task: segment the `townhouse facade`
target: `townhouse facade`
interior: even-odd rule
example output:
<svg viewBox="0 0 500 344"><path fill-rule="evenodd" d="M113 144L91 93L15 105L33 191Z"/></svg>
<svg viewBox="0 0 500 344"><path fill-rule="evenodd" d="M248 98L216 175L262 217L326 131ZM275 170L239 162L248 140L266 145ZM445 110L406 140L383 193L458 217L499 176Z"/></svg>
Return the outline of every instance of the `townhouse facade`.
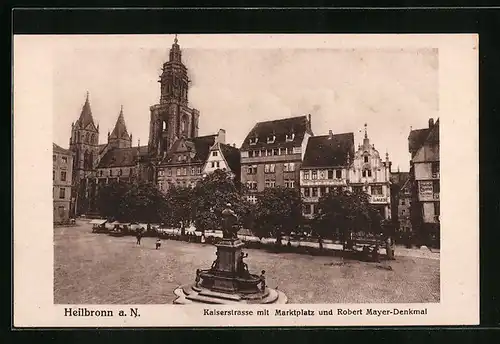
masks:
<svg viewBox="0 0 500 344"><path fill-rule="evenodd" d="M74 214L71 213L71 201L72 175L73 157L71 152L53 143L53 223L66 223Z"/></svg>
<svg viewBox="0 0 500 344"><path fill-rule="evenodd" d="M311 127L311 115L261 122L258 122L247 135L240 149L241 163L241 183L246 186L247 193L245 198L254 203L257 198L257 194L266 188L278 186L292 188L299 188L301 165L309 139L313 134Z"/></svg>

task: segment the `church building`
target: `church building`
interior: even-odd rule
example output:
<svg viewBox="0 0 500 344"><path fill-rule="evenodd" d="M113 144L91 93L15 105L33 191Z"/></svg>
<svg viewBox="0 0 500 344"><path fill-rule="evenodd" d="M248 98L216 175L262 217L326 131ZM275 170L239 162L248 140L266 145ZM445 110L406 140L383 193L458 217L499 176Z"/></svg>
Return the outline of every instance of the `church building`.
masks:
<svg viewBox="0 0 500 344"><path fill-rule="evenodd" d="M168 61L164 63L159 80L160 86L160 102L150 107L149 140L147 146L133 145L132 133L127 130L123 106L120 110L114 129L107 136L107 143L99 144L99 125L95 125L93 117L88 93L79 118L71 127L70 149L73 156L72 214L76 215L98 213L96 199L100 188L113 181L121 181L132 182L141 180L154 183L165 193L171 185L192 187L206 173L214 170L207 167L207 161L212 151L219 151L223 158L219 164L221 169L228 168L234 175L235 179L239 178L239 150L226 144L224 128L214 135L198 136L200 112L188 105L189 80L187 67L182 63L182 53L176 36L171 48Z"/></svg>

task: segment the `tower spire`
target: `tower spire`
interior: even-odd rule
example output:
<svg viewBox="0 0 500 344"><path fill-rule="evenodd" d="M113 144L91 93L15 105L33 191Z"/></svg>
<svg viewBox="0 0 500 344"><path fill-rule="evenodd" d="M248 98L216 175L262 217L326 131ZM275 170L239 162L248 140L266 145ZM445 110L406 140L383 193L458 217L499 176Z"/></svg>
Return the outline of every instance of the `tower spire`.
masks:
<svg viewBox="0 0 500 344"><path fill-rule="evenodd" d="M175 34L174 43L175 44L179 43L178 42L177 34Z"/></svg>
<svg viewBox="0 0 500 344"><path fill-rule="evenodd" d="M365 123L364 126L364 138L367 139L368 138L367 135L367 123Z"/></svg>

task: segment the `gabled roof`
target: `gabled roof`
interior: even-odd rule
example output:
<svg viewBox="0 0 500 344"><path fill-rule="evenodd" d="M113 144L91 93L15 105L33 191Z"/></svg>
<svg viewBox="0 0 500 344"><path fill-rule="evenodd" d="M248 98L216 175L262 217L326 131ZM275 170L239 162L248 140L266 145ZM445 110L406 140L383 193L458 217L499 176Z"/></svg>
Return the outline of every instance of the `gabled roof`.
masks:
<svg viewBox="0 0 500 344"><path fill-rule="evenodd" d="M63 154L70 155L72 154L70 150L65 149L54 143L53 144L53 151L54 153L58 153Z"/></svg>
<svg viewBox="0 0 500 344"><path fill-rule="evenodd" d="M89 124L91 124L95 127L94 121L93 120L92 113L89 100L89 94L87 93L86 101L85 102L82 108L82 110L79 118L76 123L77 126L82 129L86 128Z"/></svg>
<svg viewBox="0 0 500 344"><path fill-rule="evenodd" d="M225 144L219 144L220 150L229 167L234 173L239 174L240 170L240 150L235 147Z"/></svg>
<svg viewBox="0 0 500 344"><path fill-rule="evenodd" d="M198 137L190 138L189 139L182 137L178 139L173 143L171 148L166 157L163 161L164 164L175 164L198 163L203 163L207 160L210 148L213 146L217 137L217 133L212 135L202 136ZM177 149L181 142L182 140L187 148L187 151L195 153L194 157L187 161L178 162L173 159L176 153L178 152Z"/></svg>
<svg viewBox="0 0 500 344"><path fill-rule="evenodd" d="M104 154L97 167L98 168L121 167L133 166L137 164L138 154L143 154L143 152L147 152L148 146L139 146L141 147L119 148L115 148L110 150Z"/></svg>
<svg viewBox="0 0 500 344"><path fill-rule="evenodd" d="M301 144L306 132L312 135L312 133L306 116L299 116L297 117L293 117L276 120L262 122L258 122L247 135L241 147L242 150L281 147L293 147ZM276 136L274 143L267 143L267 138L272 135ZM286 140L286 134L294 134L293 140L288 142ZM257 137L258 139L257 143L250 145L249 139Z"/></svg>
<svg viewBox="0 0 500 344"><path fill-rule="evenodd" d="M303 162L301 167L331 167L344 166L348 165L348 154L352 160L354 156L354 133L343 133L334 135L314 136L309 138Z"/></svg>
<svg viewBox="0 0 500 344"><path fill-rule="evenodd" d="M416 152L419 149L427 142L431 142L435 143L439 142L439 117L431 128L427 128L414 130L411 131L408 138L409 147L409 151L412 153Z"/></svg>
<svg viewBox="0 0 500 344"><path fill-rule="evenodd" d="M123 107L122 107L116 123L114 128L111 134L110 135L110 139L130 139L126 126L123 113Z"/></svg>

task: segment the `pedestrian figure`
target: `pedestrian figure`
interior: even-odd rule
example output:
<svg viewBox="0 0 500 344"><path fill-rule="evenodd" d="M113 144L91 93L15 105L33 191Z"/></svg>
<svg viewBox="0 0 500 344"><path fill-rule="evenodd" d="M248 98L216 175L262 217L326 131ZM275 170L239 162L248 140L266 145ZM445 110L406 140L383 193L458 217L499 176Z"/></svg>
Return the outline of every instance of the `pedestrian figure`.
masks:
<svg viewBox="0 0 500 344"><path fill-rule="evenodd" d="M141 245L141 241L142 235L141 231L137 231L136 236L137 241L136 243L137 245Z"/></svg>
<svg viewBox="0 0 500 344"><path fill-rule="evenodd" d="M201 271L202 270L198 269L196 271L195 286L198 287L199 285L200 279L201 279L200 275Z"/></svg>
<svg viewBox="0 0 500 344"><path fill-rule="evenodd" d="M156 250L158 250L161 246L161 240L158 238L156 242Z"/></svg>
<svg viewBox="0 0 500 344"><path fill-rule="evenodd" d="M266 287L265 270L263 270L262 269L261 274L259 278L261 282L260 288L262 292L264 292L266 288Z"/></svg>

